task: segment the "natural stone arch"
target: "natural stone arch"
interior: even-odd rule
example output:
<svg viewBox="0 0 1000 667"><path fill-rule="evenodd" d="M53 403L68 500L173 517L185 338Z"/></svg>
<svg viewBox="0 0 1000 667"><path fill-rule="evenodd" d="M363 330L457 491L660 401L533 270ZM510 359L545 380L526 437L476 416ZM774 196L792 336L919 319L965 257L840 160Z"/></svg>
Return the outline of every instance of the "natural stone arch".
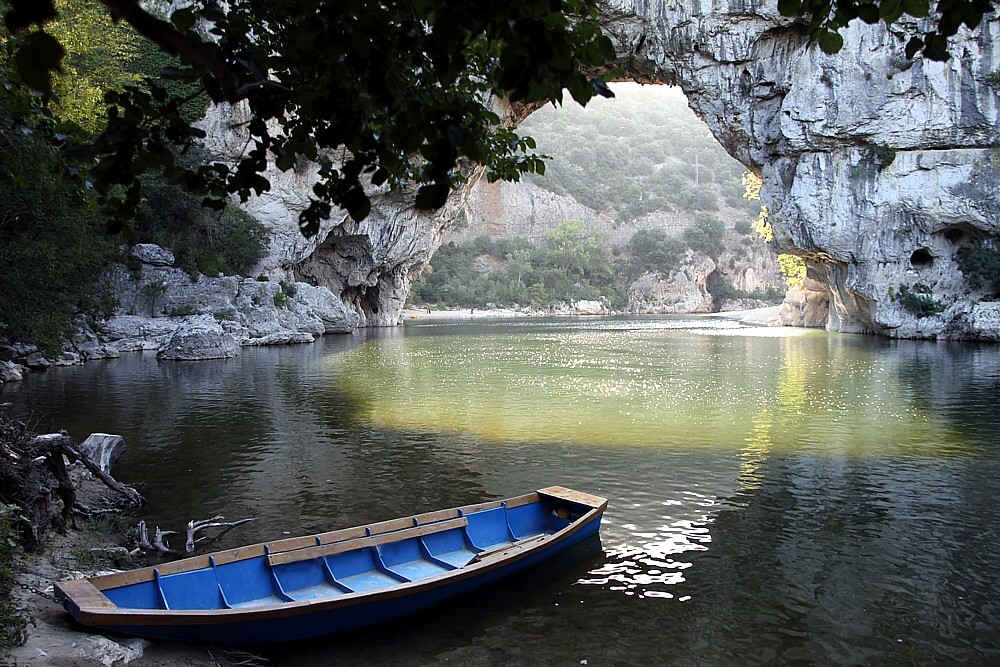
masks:
<svg viewBox="0 0 1000 667"><path fill-rule="evenodd" d="M975 306L947 248L944 230L960 226L985 239L1000 236L997 206L1000 172L992 157L1000 106L989 76L1000 57L1000 20L985 21L975 33L960 33L952 42L949 62L907 61L901 53L907 36L900 27L853 25L844 31L845 47L832 57L809 45L799 21L778 14L775 1L724 0L712 3L653 3L637 0L609 0L603 4L602 23L617 45L619 66L636 82L677 84L728 152L764 179L763 202L769 208L779 250L803 255L813 278L826 285L831 303L827 328L839 331L869 331L898 336L942 336L999 339L1000 314ZM330 222L313 244L288 241L260 271L266 275L289 275L328 287L361 315L360 326L395 325L410 286L443 238L444 231L459 209L466 192L460 190L441 212L416 211L405 194L385 192L375 197L371 216L359 225L344 217ZM926 247L937 260L920 277L951 306L940 316L916 319L889 297L893 288L912 282L910 255L916 247ZM293 215L298 205L278 189L265 201L251 202L251 211L279 207ZM529 115L531 108L506 109L513 123ZM470 181L483 171L469 168Z"/></svg>

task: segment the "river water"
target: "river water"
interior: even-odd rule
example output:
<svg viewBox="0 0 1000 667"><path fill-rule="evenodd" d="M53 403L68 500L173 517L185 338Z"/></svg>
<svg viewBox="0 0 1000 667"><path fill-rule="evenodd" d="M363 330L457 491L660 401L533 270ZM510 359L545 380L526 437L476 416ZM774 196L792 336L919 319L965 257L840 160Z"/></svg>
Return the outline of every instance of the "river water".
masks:
<svg viewBox="0 0 1000 667"><path fill-rule="evenodd" d="M1000 347L899 341L798 330L746 328L724 320L683 318L607 318L463 323L414 321L399 329L325 338L310 346L245 350L237 360L165 364L140 354L37 375L0 390L13 415L34 420L37 429L65 428L79 440L94 431L121 433L129 445L114 474L139 486L150 502L143 514L150 523L179 530L191 517L260 517L225 536L216 547L319 531L522 493L555 483L610 498L601 537L523 577L398 623L264 652L279 665L498 665L997 664L1000 660Z"/></svg>

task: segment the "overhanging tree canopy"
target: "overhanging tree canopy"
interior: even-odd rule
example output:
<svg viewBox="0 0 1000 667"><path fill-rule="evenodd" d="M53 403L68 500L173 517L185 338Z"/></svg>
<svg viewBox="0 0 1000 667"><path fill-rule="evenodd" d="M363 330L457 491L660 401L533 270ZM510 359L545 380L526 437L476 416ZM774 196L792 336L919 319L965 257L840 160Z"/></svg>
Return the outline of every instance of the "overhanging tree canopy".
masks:
<svg viewBox="0 0 1000 667"><path fill-rule="evenodd" d="M545 170L531 140L501 126L489 103L491 94L519 102L562 101L564 88L582 105L596 94L611 96L602 80L588 76L614 58L613 47L597 25L597 0L529 0L506 2L491 0L417 0L372 2L365 0L198 0L162 19L136 0L100 0L106 10L179 59L179 66L161 71L163 78L195 82L217 103L245 103L250 111L248 147L235 164L216 163L188 169L178 164L172 146L186 146L203 134L181 112L185 99L169 91L161 79L107 93L108 119L103 131L91 143L62 152L88 167L87 177L105 204L127 219L141 200L140 175L154 168L205 197L205 204L217 206L231 193L245 199L270 187L263 175L269 160L285 171L304 159L320 164L320 178L299 223L304 234L313 235L335 205L345 208L356 220L367 216L371 205L364 184L418 185L417 206L438 208L461 177L457 165L463 157L488 167L490 178L516 180L521 173ZM6 43L18 78L45 98L51 94L51 77L65 55L61 43L44 29L56 15L54 0L10 0L5 22L13 38ZM829 53L843 44L836 31L852 20L896 22L905 14L921 18L931 13L930 0L780 0L781 13L806 16L811 36ZM921 50L927 58L947 58L943 43L963 24L974 28L993 7L991 0L936 0L936 20L908 45L909 56ZM67 130L51 119L42 125L54 145L67 142ZM334 162L329 155L339 149L345 159ZM29 105L7 105L27 115Z"/></svg>
<svg viewBox="0 0 1000 667"><path fill-rule="evenodd" d="M162 168L170 178L206 195L208 205L234 193L245 199L270 187L263 174L269 158L285 171L303 159L320 163L320 178L300 222L304 233L313 234L334 205L344 206L355 219L366 217L370 205L362 183L399 185L418 184L417 205L429 208L441 206L460 175L455 166L462 157L488 166L493 177L507 179L545 169L530 140L501 127L488 102L491 93L527 103L561 98L565 88L581 104L596 94L611 95L604 83L583 73L613 58L613 46L597 27L593 0L551 0L510 3L479 0L440 3L421 0L373 3L366 0L230 0L224 12L215 2L196 2L162 20L142 8L135 0L102 0L112 14L181 59L181 66L161 72L167 78L198 81L215 103L247 103L250 113L248 147L235 165L216 163L188 171L176 164L170 145L184 145L203 134L180 116L180 101L156 81L107 94L109 122L93 144L73 156L94 164L89 173L92 184L107 201L127 214L140 202L139 173ZM47 95L52 71L59 66L63 48L43 27L56 14L51 0L14 1L6 19L9 31L19 34L13 60L23 82ZM336 163L328 158L330 150L346 151L346 160Z"/></svg>

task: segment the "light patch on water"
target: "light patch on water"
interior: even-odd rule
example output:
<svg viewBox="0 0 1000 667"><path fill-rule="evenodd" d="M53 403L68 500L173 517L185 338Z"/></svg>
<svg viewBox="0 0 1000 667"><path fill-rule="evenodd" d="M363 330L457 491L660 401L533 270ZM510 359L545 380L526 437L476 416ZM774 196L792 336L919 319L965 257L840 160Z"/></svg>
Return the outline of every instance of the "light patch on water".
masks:
<svg viewBox="0 0 1000 667"><path fill-rule="evenodd" d="M909 392L899 390L894 358L846 354L825 334L768 337L766 329L745 327L729 320L702 319L664 320L600 320L534 324L527 332L522 324L499 324L473 334L451 335L429 326L415 329L420 334L376 339L326 360L332 388L350 397L358 409L355 418L375 428L468 435L493 443L541 443L745 449L748 442L757 442L760 451L746 459L746 475L768 451L853 449L856 453L950 451L961 439ZM748 336L702 335L690 327L711 332L751 332Z"/></svg>

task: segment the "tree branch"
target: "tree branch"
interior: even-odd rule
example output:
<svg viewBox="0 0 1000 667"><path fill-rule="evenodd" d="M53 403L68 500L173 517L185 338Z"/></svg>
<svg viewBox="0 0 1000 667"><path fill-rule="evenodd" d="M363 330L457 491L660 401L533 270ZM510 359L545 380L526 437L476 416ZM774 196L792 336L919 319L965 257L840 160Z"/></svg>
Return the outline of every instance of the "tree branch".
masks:
<svg viewBox="0 0 1000 667"><path fill-rule="evenodd" d="M165 52L184 57L203 70L211 74L218 84L223 99L230 103L237 103L246 92L240 89L239 79L228 64L206 43L190 35L181 32L168 22L151 15L140 6L139 0L100 0L108 9L115 20L123 20L128 23L138 32L155 43Z"/></svg>

